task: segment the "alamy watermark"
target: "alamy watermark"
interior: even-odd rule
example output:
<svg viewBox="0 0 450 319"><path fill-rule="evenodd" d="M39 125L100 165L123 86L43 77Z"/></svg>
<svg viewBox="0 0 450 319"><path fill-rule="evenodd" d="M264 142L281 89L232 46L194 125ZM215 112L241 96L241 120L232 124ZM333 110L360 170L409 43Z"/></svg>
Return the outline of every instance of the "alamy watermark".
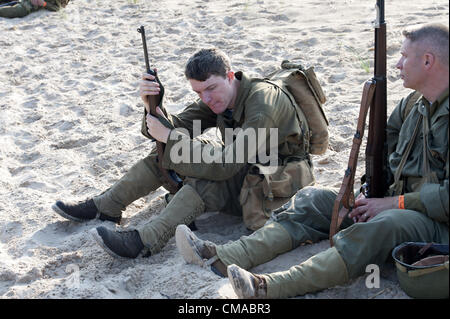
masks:
<svg viewBox="0 0 450 319"><path fill-rule="evenodd" d="M65 271L70 275L66 278L65 283L67 288L79 289L80 287L80 270L78 265L76 264L67 264Z"/></svg>
<svg viewBox="0 0 450 319"><path fill-rule="evenodd" d="M379 288L380 288L380 269L378 265L374 264L370 264L366 266L366 273L370 274L366 277L365 284L368 289Z"/></svg>
<svg viewBox="0 0 450 319"><path fill-rule="evenodd" d="M256 163L264 165L260 169L262 174L270 174L276 172L278 165L278 128L254 128L250 127L245 129L239 128L225 128L224 147L219 147L194 139L187 142L183 139L179 140L181 132L184 135L189 136L188 130L183 128L178 128L170 134L169 139L176 141L170 151L169 155L172 163L176 164L185 163L183 164L202 163L209 164ZM201 120L193 120L193 136L197 136L201 135Z"/></svg>

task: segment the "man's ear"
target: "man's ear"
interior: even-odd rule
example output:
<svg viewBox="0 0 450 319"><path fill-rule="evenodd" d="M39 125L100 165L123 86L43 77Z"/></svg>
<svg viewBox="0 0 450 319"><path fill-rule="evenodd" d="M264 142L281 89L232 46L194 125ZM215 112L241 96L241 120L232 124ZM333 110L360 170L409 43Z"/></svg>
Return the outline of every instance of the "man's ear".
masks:
<svg viewBox="0 0 450 319"><path fill-rule="evenodd" d="M423 62L426 69L431 69L435 62L435 58L434 54L427 52L426 52L423 57Z"/></svg>

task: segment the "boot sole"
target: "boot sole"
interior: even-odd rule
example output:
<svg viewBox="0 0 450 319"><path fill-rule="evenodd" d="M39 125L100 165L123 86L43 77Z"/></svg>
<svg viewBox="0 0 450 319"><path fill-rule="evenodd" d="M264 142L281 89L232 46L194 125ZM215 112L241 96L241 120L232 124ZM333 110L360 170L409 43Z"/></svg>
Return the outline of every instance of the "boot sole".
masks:
<svg viewBox="0 0 450 319"><path fill-rule="evenodd" d="M185 225L179 225L176 229L175 235L176 245L180 254L181 254L183 258L186 262L191 264L195 264L199 266L204 267L205 264L203 259L200 255L189 235L192 231Z"/></svg>
<svg viewBox="0 0 450 319"><path fill-rule="evenodd" d="M115 258L121 259L126 260L124 259L129 259L122 256L118 255L114 252L108 247L107 247L102 238L98 233L97 229L96 228L92 228L94 229L89 230L89 232L95 241L111 256Z"/></svg>
<svg viewBox="0 0 450 319"><path fill-rule="evenodd" d="M98 214L98 212L96 217L91 219L83 219L75 217L66 213L60 208L55 204L54 203L51 207L56 213L65 218L69 220L81 223L82 222L89 222L95 220L105 221L109 221L114 223L116 224L120 224L121 218L113 217L106 215L102 213Z"/></svg>
<svg viewBox="0 0 450 319"><path fill-rule="evenodd" d="M233 264L227 267L227 274L230 282L234 291L240 300L241 299L246 299L250 298L247 296L254 294L254 292L252 288L246 287L247 284L244 279L240 273L240 271L239 267Z"/></svg>
<svg viewBox="0 0 450 319"><path fill-rule="evenodd" d="M86 220L78 218L77 218L66 213L55 204L54 204L51 206L54 211L61 216L69 220L77 222L83 222L88 221L90 220Z"/></svg>

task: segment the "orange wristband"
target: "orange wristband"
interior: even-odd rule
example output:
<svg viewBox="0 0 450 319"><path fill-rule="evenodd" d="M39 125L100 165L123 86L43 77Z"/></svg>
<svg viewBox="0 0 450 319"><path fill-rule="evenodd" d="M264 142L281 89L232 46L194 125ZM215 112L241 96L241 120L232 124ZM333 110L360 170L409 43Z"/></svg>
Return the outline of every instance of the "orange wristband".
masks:
<svg viewBox="0 0 450 319"><path fill-rule="evenodd" d="M405 195L400 195L399 198L399 209L405 209L404 196Z"/></svg>

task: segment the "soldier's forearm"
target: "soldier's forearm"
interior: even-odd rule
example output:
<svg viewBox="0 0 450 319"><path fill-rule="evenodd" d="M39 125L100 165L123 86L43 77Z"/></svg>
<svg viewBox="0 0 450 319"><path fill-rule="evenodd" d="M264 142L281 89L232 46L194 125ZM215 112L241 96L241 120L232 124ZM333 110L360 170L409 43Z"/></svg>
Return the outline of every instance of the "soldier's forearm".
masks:
<svg viewBox="0 0 450 319"><path fill-rule="evenodd" d="M424 184L420 192L420 200L425 208L426 209L425 213L431 218L437 221L442 222L449 222L449 181L447 178L442 185L438 184Z"/></svg>
<svg viewBox="0 0 450 319"><path fill-rule="evenodd" d="M418 192L414 192L412 193L408 193L404 195L404 208L409 210L413 210L421 212L426 213L426 209L424 205L422 203L420 199L420 193Z"/></svg>
<svg viewBox="0 0 450 319"><path fill-rule="evenodd" d="M235 161L231 162L226 160L226 148L224 149L220 146L214 146L211 144L203 143L198 140L193 140L187 135L179 130L173 130L166 146L166 150L163 161L163 167L167 169L172 169L181 175L217 181L226 180L232 177L241 169L245 166L247 161L243 160L238 163Z"/></svg>

